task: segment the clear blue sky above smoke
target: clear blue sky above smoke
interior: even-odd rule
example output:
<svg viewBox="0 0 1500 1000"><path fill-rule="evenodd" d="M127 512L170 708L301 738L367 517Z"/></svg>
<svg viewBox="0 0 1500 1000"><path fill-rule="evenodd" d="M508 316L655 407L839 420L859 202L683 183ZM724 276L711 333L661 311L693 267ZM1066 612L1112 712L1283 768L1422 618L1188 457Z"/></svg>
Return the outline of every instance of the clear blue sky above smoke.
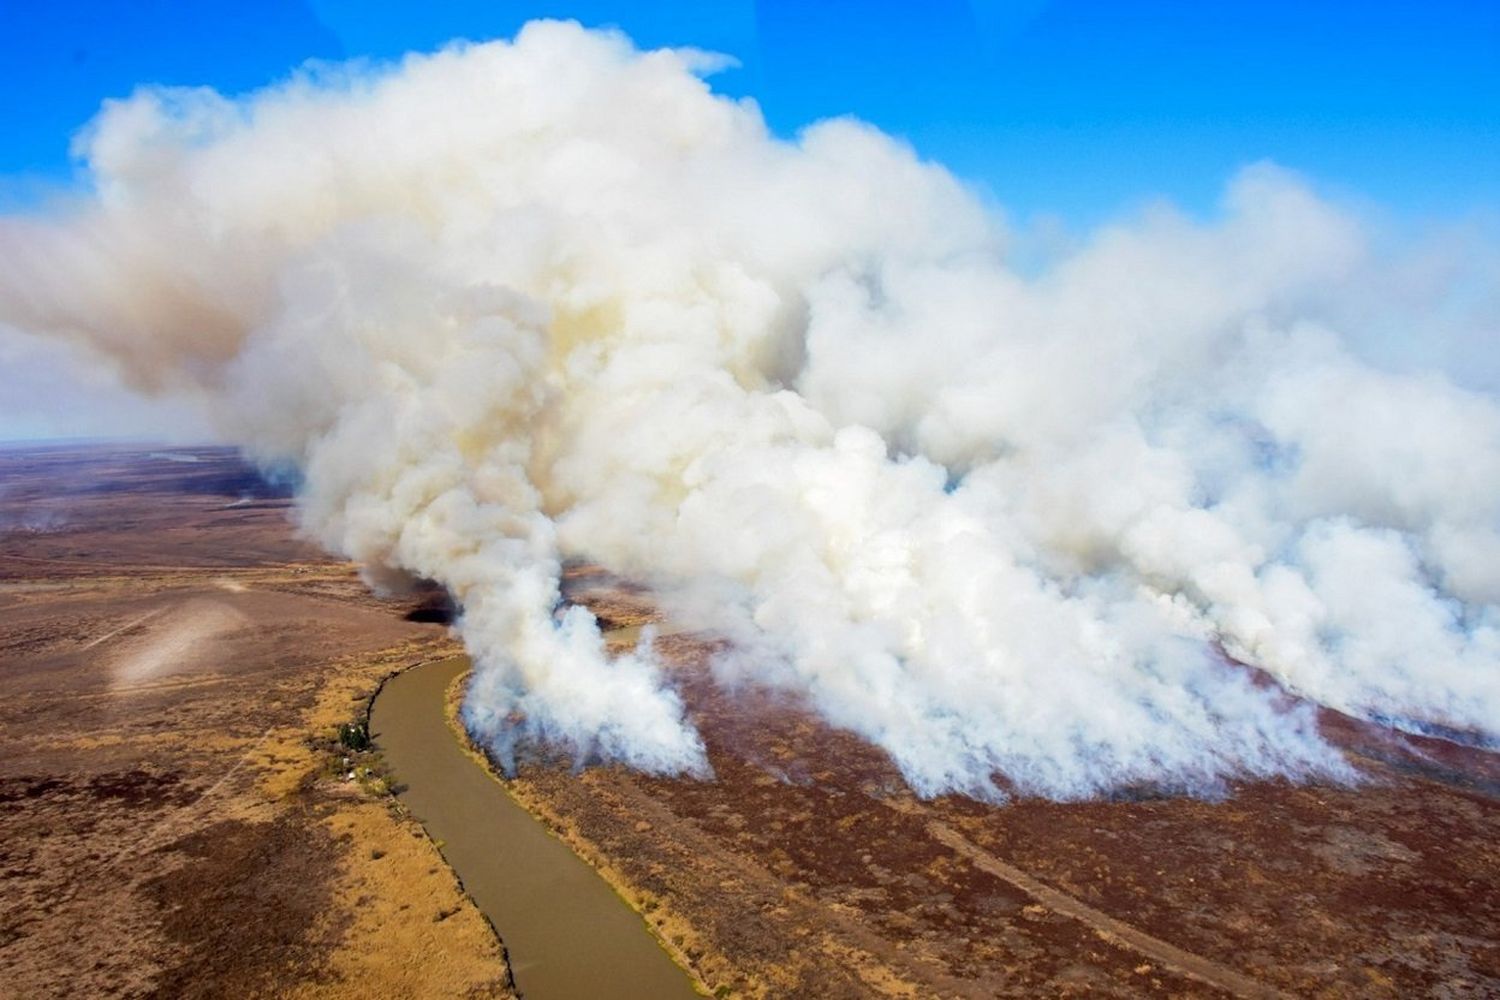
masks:
<svg viewBox="0 0 1500 1000"><path fill-rule="evenodd" d="M1167 196L1192 209L1207 208L1235 167L1266 157L1408 216L1460 215L1500 204L1500 5L1488 0L1197 3L1178 0L927 0L921 3L860 0L628 0L397 3L366 0L259 0L248 2L9 0L0 37L0 205L23 206L70 176L69 137L107 97L127 94L136 83L204 84L233 93L282 77L305 59L384 58L461 37L507 36L530 17L553 16L621 27L642 45L689 44L730 53L742 64L714 81L718 90L756 96L773 126L785 135L816 118L851 112L909 140L1022 215L1045 212L1084 225L1152 196Z"/></svg>

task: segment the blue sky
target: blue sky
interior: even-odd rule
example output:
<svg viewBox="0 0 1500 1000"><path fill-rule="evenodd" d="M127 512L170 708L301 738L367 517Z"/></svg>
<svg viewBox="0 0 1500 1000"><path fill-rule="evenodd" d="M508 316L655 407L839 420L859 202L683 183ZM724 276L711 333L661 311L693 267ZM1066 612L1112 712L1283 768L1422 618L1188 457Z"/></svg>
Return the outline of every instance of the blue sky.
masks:
<svg viewBox="0 0 1500 1000"><path fill-rule="evenodd" d="M106 97L127 94L136 83L205 84L233 93L276 79L307 58L389 57L451 38L507 35L532 16L563 16L625 28L641 45L692 44L731 53L742 65L714 80L724 93L756 96L772 126L784 135L817 118L851 112L911 141L923 154L942 161L1022 217L1046 213L1083 226L1161 195L1199 211L1211 206L1226 177L1244 163L1268 158L1308 174L1329 189L1376 202L1401 217L1428 218L1494 212L1500 201L1500 5L1492 1L1199 3L1156 0L925 0L921 3L789 0L508 2L398 3L375 0L259 0L255 2L8 0L0 47L0 207L20 208L71 176L68 139Z"/></svg>

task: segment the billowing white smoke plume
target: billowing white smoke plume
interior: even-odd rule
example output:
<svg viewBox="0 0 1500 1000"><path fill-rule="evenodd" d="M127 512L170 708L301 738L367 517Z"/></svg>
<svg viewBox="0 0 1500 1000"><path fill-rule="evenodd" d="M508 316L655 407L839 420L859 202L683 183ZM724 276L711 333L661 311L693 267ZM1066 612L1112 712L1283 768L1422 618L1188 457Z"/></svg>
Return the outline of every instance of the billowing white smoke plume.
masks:
<svg viewBox="0 0 1500 1000"><path fill-rule="evenodd" d="M1223 649L1308 699L1365 717L1495 739L1500 710L1500 407L1438 375L1398 375L1364 365L1318 317L1358 313L1328 302L1369 293L1367 240L1360 226L1272 167L1234 178L1219 222L1197 225L1165 209L1097 234L1034 275L1009 267L1003 227L947 173L856 121L820 123L791 144L770 137L754 106L714 96L699 76L713 61L694 52L637 52L621 37L539 22L511 42L458 47L382 69L321 69L238 101L200 90L146 91L107 106L81 143L97 192L69 209L4 221L0 234L0 321L84 341L142 389L206 394L229 436L258 458L300 466L306 529L382 575L432 577L454 593L479 674L466 711L475 732L501 743L517 730L659 773L704 770L703 742L649 650L610 660L586 611L557 613L561 559L582 556L658 587L680 618L733 636L719 679L781 687L888 751L918 791L1082 796L1143 781L1206 791L1237 775L1348 774L1312 720L1223 660Z"/></svg>

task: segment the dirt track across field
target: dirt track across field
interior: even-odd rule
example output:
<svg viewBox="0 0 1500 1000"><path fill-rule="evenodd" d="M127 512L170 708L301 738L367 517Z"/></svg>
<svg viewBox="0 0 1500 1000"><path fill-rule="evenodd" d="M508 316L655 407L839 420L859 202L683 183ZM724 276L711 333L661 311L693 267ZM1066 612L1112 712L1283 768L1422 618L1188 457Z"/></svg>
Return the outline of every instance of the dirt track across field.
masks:
<svg viewBox="0 0 1500 1000"><path fill-rule="evenodd" d="M1275 1000L1286 995L1222 965L1186 951L1140 930L1049 886L1012 865L977 847L941 821L933 820L927 827L934 838L968 859L978 868L1007 882L1056 913L1079 921L1106 939L1123 945L1166 968L1236 997L1258 1000Z"/></svg>

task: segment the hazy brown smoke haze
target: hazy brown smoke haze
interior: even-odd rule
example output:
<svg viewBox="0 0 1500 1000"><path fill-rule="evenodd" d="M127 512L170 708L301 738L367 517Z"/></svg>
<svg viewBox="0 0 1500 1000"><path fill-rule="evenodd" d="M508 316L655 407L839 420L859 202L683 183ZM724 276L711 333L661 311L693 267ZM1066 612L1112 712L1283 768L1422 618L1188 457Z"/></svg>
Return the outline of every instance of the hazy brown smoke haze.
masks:
<svg viewBox="0 0 1500 1000"><path fill-rule="evenodd" d="M584 557L656 587L680 621L731 636L720 679L781 688L887 750L919 792L1001 797L1002 790L1072 799L1143 782L1210 794L1238 775L1352 776L1312 718L1220 655L1222 648L1306 700L1405 727L1500 738L1500 410L1491 396L1436 373L1369 365L1349 322L1387 292L1367 224L1273 166L1252 167L1230 180L1218 219L1196 223L1164 206L1092 234L1040 268L1014 269L1006 226L944 170L855 120L818 123L790 143L770 136L753 104L716 97L703 78L716 59L688 51L637 52L624 37L544 21L509 42L457 46L390 66L312 67L290 82L233 101L207 90L147 90L106 106L80 142L94 193L46 213L0 220L0 323L82 345L141 391L204 398L222 434L259 460L302 470L301 522L323 545L361 561L375 583L429 577L452 591L478 672L464 717L504 753L518 735L652 771L707 773L701 740L648 648L611 660L587 611L557 612L561 560Z"/></svg>

